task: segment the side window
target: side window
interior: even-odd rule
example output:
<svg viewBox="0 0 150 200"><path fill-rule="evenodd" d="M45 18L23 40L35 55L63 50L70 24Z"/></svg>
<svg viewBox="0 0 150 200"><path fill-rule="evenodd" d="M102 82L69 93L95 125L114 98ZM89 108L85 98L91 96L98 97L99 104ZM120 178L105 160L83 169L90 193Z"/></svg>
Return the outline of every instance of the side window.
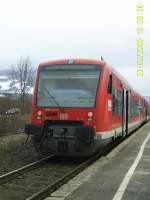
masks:
<svg viewBox="0 0 150 200"><path fill-rule="evenodd" d="M117 89L113 88L113 93L112 91L113 95L113 116L118 116L122 115L122 91L121 91Z"/></svg>
<svg viewBox="0 0 150 200"><path fill-rule="evenodd" d="M110 75L109 78L108 86L107 90L108 94L110 94L111 96L112 92L112 75Z"/></svg>
<svg viewBox="0 0 150 200"><path fill-rule="evenodd" d="M139 116L140 112L141 105L141 101L137 100L131 100L131 114L130 112L131 116Z"/></svg>

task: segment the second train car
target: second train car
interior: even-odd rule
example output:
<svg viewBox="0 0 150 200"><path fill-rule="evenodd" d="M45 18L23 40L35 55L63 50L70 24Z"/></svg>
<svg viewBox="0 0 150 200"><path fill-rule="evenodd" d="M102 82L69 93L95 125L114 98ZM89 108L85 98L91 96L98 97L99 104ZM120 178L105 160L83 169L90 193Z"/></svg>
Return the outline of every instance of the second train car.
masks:
<svg viewBox="0 0 150 200"><path fill-rule="evenodd" d="M133 89L121 75L120 75L103 60L71 59L61 60L45 62L39 65L36 79L32 104L32 123L25 126L25 133L31 136L35 146L38 151L50 153L57 155L70 156L90 156L102 146L109 143L119 137L124 137L147 120L147 104L144 98Z"/></svg>

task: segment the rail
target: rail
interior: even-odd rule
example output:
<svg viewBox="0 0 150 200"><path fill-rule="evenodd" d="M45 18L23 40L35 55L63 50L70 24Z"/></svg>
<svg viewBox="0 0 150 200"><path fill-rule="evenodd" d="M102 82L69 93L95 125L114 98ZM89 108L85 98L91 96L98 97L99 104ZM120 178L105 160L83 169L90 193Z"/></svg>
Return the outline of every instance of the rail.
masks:
<svg viewBox="0 0 150 200"><path fill-rule="evenodd" d="M22 130L19 131L11 133L10 132L8 133L4 133L0 134L0 137L5 137L14 135L18 135L24 133L24 131Z"/></svg>
<svg viewBox="0 0 150 200"><path fill-rule="evenodd" d="M44 158L30 164L24 166L18 169L14 170L10 172L0 176L0 185L7 182L12 179L18 176L30 171L31 170L32 170L38 167L45 162L51 158L55 156L53 155L49 155L51 156L48 156Z"/></svg>
<svg viewBox="0 0 150 200"><path fill-rule="evenodd" d="M58 168L57 170L51 159L55 157L56 156L52 155L39 161L33 163L11 172L0 176L0 200L2 199L5 200L5 198L10 197L16 199L36 200L43 199L49 195L65 183L75 176L84 169L90 165L94 162L99 158L105 155L113 148L114 148L114 144L113 144L109 147L105 148L105 150L98 152L91 157L85 160L86 159L77 159L80 160L78 163L75 158L73 162L77 162L75 165L66 164L59 163ZM65 158L56 157L56 160L61 162ZM47 163L48 166L44 168L40 167L43 166L42 163ZM51 176L54 172L55 180L53 181L51 177ZM60 171L64 168L63 172L57 172ZM50 163L45 161L49 161L47 160L51 161ZM31 185L30 187L28 183L28 181ZM72 158L68 158L68 162L70 159ZM8 187L9 189L11 191L8 191ZM31 191L32 187L34 189ZM41 170L42 171L37 171L37 170ZM68 167L69 165L69 169L68 171Z"/></svg>
<svg viewBox="0 0 150 200"><path fill-rule="evenodd" d="M61 161L63 161L67 158L57 157L53 155L52 155L41 160L13 171L4 175L0 176L0 200L3 199L1 200L9 199L11 194L11 199L41 200L45 198L64 184L83 170L100 158L100 159L104 156L105 156L113 149L121 143L125 138L120 138L109 145L105 148L99 152L98 152L86 160L74 159L75 165L61 163ZM51 159L51 158L56 158L53 163ZM57 166L55 165L56 161L59 162ZM50 160L52 162L46 162L46 161ZM131 134L126 137L129 137L133 134ZM68 158L68 161L72 160L70 159ZM77 161L80 160L79 164ZM43 164L45 163L45 165L41 165Z"/></svg>

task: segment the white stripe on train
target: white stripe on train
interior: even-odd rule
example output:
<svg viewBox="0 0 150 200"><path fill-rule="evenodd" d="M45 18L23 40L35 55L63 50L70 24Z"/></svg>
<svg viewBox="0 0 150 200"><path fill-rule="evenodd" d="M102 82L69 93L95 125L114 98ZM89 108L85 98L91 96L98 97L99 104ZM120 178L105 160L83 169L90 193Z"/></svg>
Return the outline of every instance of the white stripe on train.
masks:
<svg viewBox="0 0 150 200"><path fill-rule="evenodd" d="M117 138L117 137L122 135L122 126L117 128L116 128L109 131L100 132L96 132L96 138L94 139L104 139L113 138L111 137ZM129 126L129 133L134 129L140 126L145 120L146 119L143 119L136 122L130 123L129 122L128 128Z"/></svg>

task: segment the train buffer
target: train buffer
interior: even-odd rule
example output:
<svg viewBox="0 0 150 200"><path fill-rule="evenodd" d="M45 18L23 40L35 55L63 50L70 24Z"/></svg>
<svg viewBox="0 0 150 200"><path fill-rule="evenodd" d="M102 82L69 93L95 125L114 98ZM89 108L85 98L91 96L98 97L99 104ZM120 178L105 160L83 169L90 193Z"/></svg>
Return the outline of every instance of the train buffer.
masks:
<svg viewBox="0 0 150 200"><path fill-rule="evenodd" d="M150 200L150 121L141 128L129 137L113 150L106 156L101 158L89 167L83 171L66 184L46 198L46 200L142 200Z"/></svg>

